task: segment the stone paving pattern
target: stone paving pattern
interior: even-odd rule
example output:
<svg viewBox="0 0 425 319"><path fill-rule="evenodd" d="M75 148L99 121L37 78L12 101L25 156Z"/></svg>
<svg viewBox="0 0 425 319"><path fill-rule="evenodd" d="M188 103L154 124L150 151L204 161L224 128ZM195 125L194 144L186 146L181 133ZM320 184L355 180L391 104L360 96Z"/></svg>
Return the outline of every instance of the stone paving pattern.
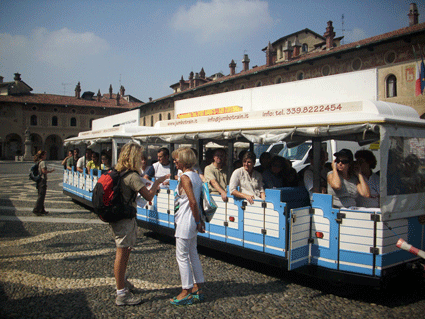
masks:
<svg viewBox="0 0 425 319"><path fill-rule="evenodd" d="M36 198L34 183L28 180L28 169L32 163L1 163L0 170L0 318L229 318L425 318L425 282L409 283L401 279L384 289L378 290L367 287L356 287L338 286L266 266L205 249L200 249L200 256L207 282L205 291L207 298L204 303L183 307L176 307L169 304L168 299L180 293L180 282L173 240L158 236L140 227L138 243L130 258L128 273L136 288L136 293L142 295L143 301L141 305L121 307L115 306L115 282L113 276L113 267L115 247L108 225L99 221L96 216L84 207L76 204L62 194L60 167L55 163L57 172L49 175L46 208L50 213L48 217L37 217L30 212ZM19 216L19 221L10 221Z"/></svg>

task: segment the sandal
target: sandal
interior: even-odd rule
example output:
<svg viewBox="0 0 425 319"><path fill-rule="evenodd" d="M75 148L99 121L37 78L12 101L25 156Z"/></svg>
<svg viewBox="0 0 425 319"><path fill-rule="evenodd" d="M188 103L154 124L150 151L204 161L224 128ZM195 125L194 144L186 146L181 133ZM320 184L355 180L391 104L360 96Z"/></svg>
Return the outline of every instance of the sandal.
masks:
<svg viewBox="0 0 425 319"><path fill-rule="evenodd" d="M199 293L200 290L198 290L196 291L191 293L192 297L193 295L194 302L203 302L205 299L205 295L203 293Z"/></svg>
<svg viewBox="0 0 425 319"><path fill-rule="evenodd" d="M177 299L177 297L174 297L172 301L171 299L170 302L172 305L179 306L184 306L193 304L195 298L193 298L192 294L188 294L187 296L180 300Z"/></svg>

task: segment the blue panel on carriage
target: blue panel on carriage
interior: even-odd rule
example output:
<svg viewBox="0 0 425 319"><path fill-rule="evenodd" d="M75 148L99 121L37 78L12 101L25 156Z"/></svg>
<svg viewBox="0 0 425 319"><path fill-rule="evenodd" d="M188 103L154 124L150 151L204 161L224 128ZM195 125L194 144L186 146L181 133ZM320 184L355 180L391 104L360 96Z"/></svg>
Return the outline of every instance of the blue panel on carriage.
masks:
<svg viewBox="0 0 425 319"><path fill-rule="evenodd" d="M363 253L348 251L340 250L340 262L339 264L340 270L350 271L364 274L373 275L373 253Z"/></svg>
<svg viewBox="0 0 425 319"><path fill-rule="evenodd" d="M330 259L331 263L338 260L338 252L339 232L338 234L339 225L336 221L336 218L338 210L332 208L332 196L327 194L323 194L313 193L312 202L312 208L321 210L324 218L329 221L329 242L328 247L320 246L316 245L312 245L311 254L313 258L321 258L327 261L323 262L327 264Z"/></svg>
<svg viewBox="0 0 425 319"><path fill-rule="evenodd" d="M150 210L149 208L148 213L148 222L149 222L153 224L159 224L158 216L158 212L155 210Z"/></svg>
<svg viewBox="0 0 425 319"><path fill-rule="evenodd" d="M402 262L405 262L419 258L411 253L407 251L399 249L399 250L389 253L382 255L377 256L377 263L379 259L379 263L383 268L398 264Z"/></svg>
<svg viewBox="0 0 425 319"><path fill-rule="evenodd" d="M264 239L265 246L264 251L268 253L280 256L286 256L286 223L285 210L286 204L281 202L281 194L279 190L273 189L266 189L267 208L271 208L275 211L278 218L278 222L276 226L277 231L273 232L268 231Z"/></svg>
<svg viewBox="0 0 425 319"><path fill-rule="evenodd" d="M278 188L276 189L281 191L281 196L280 201L286 203L289 212L290 209L296 208L310 206L310 201L309 194L306 189L305 187L285 187L283 188Z"/></svg>
<svg viewBox="0 0 425 319"><path fill-rule="evenodd" d="M244 235L244 242L243 246L246 248L255 250L260 251L264 251L264 245L263 243L264 239L264 235L260 234L257 234L249 232L245 232Z"/></svg>
<svg viewBox="0 0 425 319"><path fill-rule="evenodd" d="M242 208L243 199L237 198L233 196L234 197L231 197L233 200L234 205L236 205L238 210L237 211L237 217L235 220L235 222L229 222L229 224L232 223L232 227L226 227L226 236L227 234L226 242L237 245L242 246L243 246L243 242L244 236L243 231L244 227L243 222L244 224L244 211ZM237 227L233 227L236 222L237 223Z"/></svg>

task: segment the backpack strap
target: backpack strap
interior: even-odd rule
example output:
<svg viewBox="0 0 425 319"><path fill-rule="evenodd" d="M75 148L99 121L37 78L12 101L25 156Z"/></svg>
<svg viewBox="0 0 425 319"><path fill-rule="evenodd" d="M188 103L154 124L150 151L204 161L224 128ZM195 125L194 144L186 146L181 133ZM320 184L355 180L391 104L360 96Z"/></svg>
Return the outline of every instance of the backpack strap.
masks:
<svg viewBox="0 0 425 319"><path fill-rule="evenodd" d="M128 175L133 172L137 172L133 170L125 170L127 171L120 172L119 184L120 190L120 195L123 196L122 194L122 190L121 181ZM130 205L136 198L138 193L133 191L133 195L131 196L129 200L126 204L126 205Z"/></svg>

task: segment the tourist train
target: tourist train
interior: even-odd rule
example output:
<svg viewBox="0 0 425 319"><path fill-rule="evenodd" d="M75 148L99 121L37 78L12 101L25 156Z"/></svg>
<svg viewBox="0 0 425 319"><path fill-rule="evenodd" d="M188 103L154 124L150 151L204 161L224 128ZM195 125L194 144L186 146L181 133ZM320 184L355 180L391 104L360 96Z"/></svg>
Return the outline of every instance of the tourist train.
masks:
<svg viewBox="0 0 425 319"><path fill-rule="evenodd" d="M93 131L80 133L78 137L67 139L64 144L70 148L79 147L81 152L86 146L99 152L107 149L112 151L114 165L121 147L128 141L137 141L155 158L157 148L166 147L171 151L183 145L195 147L201 156L208 145L224 148L228 155L228 178L231 174L235 143L243 143L253 151L256 145L270 145L281 142L289 150L304 143L313 148L313 164L317 167L321 147L326 147L330 162L341 144L352 150L370 149L378 160L380 185L379 208L352 207L348 208L334 208L331 194L314 193L311 199L303 186L267 189L265 200L255 200L252 205L245 200L228 195L229 200L224 203L220 195L212 195L218 207L213 219L206 226L206 233L198 233L198 244L248 259L319 277L333 278L338 281L377 285L406 269L424 269L423 260L418 256L396 246L400 238L421 251L425 247L425 123L412 107L376 100L376 69L324 78L223 93L183 100L175 102L175 119L157 122L154 127L138 126L139 110L93 121ZM174 195L178 180L171 179L168 188L161 188L153 201L137 209L137 220L140 225L156 232L174 236ZM75 200L91 206L92 189L102 172L93 170L86 174L64 169L63 192ZM319 184L319 172L315 169L314 186ZM301 88L306 92L298 99L293 97ZM357 94L347 94L353 88Z"/></svg>

